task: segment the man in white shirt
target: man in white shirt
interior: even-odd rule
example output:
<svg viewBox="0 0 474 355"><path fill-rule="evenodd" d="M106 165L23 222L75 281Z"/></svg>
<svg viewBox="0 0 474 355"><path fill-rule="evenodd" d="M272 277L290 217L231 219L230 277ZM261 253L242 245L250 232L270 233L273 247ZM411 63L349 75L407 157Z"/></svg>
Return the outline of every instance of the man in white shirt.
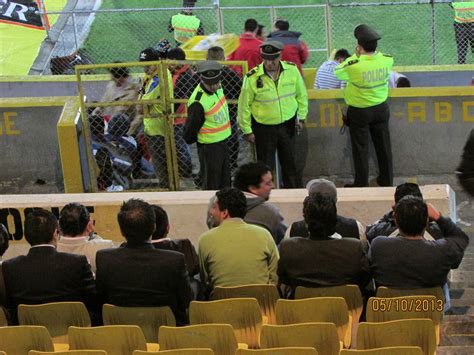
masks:
<svg viewBox="0 0 474 355"><path fill-rule="evenodd" d="M317 72L314 84L314 89L339 89L345 87L345 82L337 79L334 74L335 67L341 63L350 56L349 52L345 49L340 49L335 52L334 60L329 60L324 62L319 68Z"/></svg>
<svg viewBox="0 0 474 355"><path fill-rule="evenodd" d="M90 216L90 214L86 207L78 203L69 203L61 210L59 220L60 238L57 244L57 250L61 252L66 252L76 254L85 255L91 265L92 270L95 274L96 266L95 257L98 250L109 248L113 248L115 244L110 240L103 239L94 232L94 221Z"/></svg>

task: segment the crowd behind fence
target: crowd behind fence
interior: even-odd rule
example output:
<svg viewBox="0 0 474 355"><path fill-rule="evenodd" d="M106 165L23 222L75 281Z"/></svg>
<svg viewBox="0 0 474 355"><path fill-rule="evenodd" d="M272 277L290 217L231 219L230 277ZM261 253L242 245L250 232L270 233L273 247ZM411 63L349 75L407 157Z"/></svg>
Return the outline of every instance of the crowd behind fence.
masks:
<svg viewBox="0 0 474 355"><path fill-rule="evenodd" d="M244 21L248 18L254 18L265 27L266 33L271 32L275 19L284 18L290 22L290 30L302 32L301 39L307 43L310 53L306 67L315 67L320 65L334 49L343 48L353 51L354 45L353 29L360 23L366 23L377 29L383 35L379 45L381 50L394 56L396 65L457 64L456 43L453 23L454 13L448 0L359 3L346 3L335 1L329 1L325 4L280 6L233 7L226 6L196 7L193 11L202 22L205 34L218 33L242 33ZM170 18L181 11L181 8L145 8L141 9L101 9L97 10L56 13L67 17L67 21L61 21L64 25L51 56L69 56L78 52L80 56L79 63L89 62L96 64L118 61L134 61L143 48L152 47L164 38L173 41L173 34L167 31ZM44 73L49 73L49 68L45 68Z"/></svg>

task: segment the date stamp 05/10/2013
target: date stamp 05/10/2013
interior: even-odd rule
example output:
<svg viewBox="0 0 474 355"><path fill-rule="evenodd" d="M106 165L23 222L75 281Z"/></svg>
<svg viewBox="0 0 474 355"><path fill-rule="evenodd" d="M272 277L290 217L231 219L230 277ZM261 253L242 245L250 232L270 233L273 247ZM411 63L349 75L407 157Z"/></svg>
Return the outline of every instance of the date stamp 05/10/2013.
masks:
<svg viewBox="0 0 474 355"><path fill-rule="evenodd" d="M391 311L400 312L442 312L444 307L444 301L440 299L432 299L409 297L411 298L376 298L372 300L372 308L374 312L387 312Z"/></svg>

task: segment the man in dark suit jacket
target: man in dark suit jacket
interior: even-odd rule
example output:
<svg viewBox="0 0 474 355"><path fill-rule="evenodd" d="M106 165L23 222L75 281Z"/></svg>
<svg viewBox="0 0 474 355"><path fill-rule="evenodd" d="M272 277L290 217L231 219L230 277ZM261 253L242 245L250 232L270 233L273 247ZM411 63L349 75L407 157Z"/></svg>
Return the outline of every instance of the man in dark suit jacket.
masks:
<svg viewBox="0 0 474 355"><path fill-rule="evenodd" d="M128 244L121 248L100 250L96 256L97 273L96 278L98 293L103 302L126 307L139 307L170 306L176 318L177 324L187 324L186 310L191 299L191 292L183 254L174 251L155 249L151 243L151 237L155 229L155 214L151 205L139 199L131 199L122 206L118 216L118 220L121 232Z"/></svg>
<svg viewBox="0 0 474 355"><path fill-rule="evenodd" d="M20 256L4 261L2 265L6 292L6 306L12 317L12 323L17 324L16 310L19 304L37 304L66 301L82 301L90 308L94 306L96 293L95 284L90 265L85 256L67 253L57 252L56 247L58 232L58 225L57 218L50 212L39 208L26 216L24 228L25 232L25 238L31 246L27 256Z"/></svg>
<svg viewBox="0 0 474 355"><path fill-rule="evenodd" d="M363 292L370 279L368 258L365 252L363 242L355 238L342 238L336 231L337 211L335 202L332 198L318 194L311 194L304 200L304 218L309 230L309 238L296 237L283 240L279 245L280 257L278 265L278 276L281 283L290 287L290 297L294 296L296 286L317 287L334 286L348 284L357 284Z"/></svg>

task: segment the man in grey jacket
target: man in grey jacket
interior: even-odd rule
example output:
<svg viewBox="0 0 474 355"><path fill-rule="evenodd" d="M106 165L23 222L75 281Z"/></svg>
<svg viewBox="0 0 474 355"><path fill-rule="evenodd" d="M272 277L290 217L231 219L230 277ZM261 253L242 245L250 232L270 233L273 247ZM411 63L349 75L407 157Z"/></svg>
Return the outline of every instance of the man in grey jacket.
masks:
<svg viewBox="0 0 474 355"><path fill-rule="evenodd" d="M270 231L277 246L283 238L288 226L284 223L284 219L277 207L268 202L269 197L274 185L270 167L261 162L250 162L239 167L234 178L234 186L244 192L247 202L247 212L244 220L248 223L258 225L265 228Z"/></svg>

